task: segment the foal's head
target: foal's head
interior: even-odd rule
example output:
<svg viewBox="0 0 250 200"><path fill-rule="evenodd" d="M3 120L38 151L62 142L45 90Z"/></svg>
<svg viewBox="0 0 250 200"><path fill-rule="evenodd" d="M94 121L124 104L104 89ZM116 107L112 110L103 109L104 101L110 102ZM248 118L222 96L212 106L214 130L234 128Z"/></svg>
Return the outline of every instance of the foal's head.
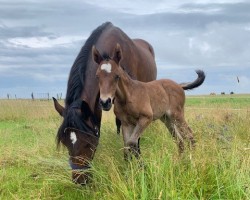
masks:
<svg viewBox="0 0 250 200"><path fill-rule="evenodd" d="M92 55L95 62L99 65L96 74L97 79L99 80L100 96L100 104L103 110L108 111L111 109L113 100L114 100L115 95L120 77L121 77L122 69L119 65L122 58L122 53L121 48L119 44L117 44L110 59L104 59L96 48L93 45L92 51Z"/></svg>

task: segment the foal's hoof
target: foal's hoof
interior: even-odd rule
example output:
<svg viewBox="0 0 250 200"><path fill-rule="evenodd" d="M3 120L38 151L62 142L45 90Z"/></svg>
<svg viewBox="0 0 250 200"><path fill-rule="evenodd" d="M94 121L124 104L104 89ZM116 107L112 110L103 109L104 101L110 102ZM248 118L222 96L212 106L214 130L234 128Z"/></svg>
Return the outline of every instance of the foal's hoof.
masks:
<svg viewBox="0 0 250 200"><path fill-rule="evenodd" d="M138 159L140 155L140 150L138 146L138 143L133 141L130 141L127 143L129 147L129 151L133 154L134 154L134 156Z"/></svg>

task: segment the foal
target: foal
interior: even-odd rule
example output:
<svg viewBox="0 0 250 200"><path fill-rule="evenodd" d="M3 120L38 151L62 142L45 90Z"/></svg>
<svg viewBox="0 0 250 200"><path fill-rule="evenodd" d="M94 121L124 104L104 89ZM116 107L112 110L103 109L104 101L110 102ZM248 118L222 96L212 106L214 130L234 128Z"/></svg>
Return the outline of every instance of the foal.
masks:
<svg viewBox="0 0 250 200"><path fill-rule="evenodd" d="M121 120L122 126L122 131L124 143L124 155L126 160L130 149L137 158L140 154L139 143L139 139L146 127L154 120L159 119L164 122L171 134L179 143L179 151L183 153L184 147L184 139L188 140L193 147L195 142L192 132L184 118L184 111L185 95L184 90L192 89L198 87L204 82L205 76L204 72L200 70L197 70L198 77L195 81L190 83L178 84L171 80L165 79L148 82L146 83L131 79L129 75L125 72L120 64L122 57L122 52L119 44L118 43L110 59L103 59L98 50L93 46L92 51L93 59L99 66L96 73L97 80L99 78L100 96L100 103L103 110L107 111L111 109L113 102L114 104L114 112L117 118Z"/></svg>

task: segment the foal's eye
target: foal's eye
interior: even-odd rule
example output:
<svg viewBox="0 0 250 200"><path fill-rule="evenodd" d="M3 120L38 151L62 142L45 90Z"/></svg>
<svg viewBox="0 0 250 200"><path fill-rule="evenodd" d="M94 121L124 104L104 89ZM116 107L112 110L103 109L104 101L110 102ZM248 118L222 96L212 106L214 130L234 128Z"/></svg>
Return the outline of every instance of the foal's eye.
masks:
<svg viewBox="0 0 250 200"><path fill-rule="evenodd" d="M97 75L96 74L96 79L99 80L99 76Z"/></svg>
<svg viewBox="0 0 250 200"><path fill-rule="evenodd" d="M120 78L120 76L119 75L115 75L115 79L117 82Z"/></svg>

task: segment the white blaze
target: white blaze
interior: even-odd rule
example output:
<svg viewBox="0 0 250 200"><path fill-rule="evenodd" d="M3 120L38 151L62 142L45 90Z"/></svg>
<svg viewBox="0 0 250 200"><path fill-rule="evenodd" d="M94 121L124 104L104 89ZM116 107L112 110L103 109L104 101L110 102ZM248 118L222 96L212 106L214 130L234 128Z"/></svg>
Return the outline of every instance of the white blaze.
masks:
<svg viewBox="0 0 250 200"><path fill-rule="evenodd" d="M101 66L101 70L103 70L107 72L108 73L112 72L111 71L112 66L110 65L112 64L108 63L106 64L102 64Z"/></svg>
<svg viewBox="0 0 250 200"><path fill-rule="evenodd" d="M73 146L77 140L77 138L75 132L71 132L70 134L70 138L72 142Z"/></svg>

